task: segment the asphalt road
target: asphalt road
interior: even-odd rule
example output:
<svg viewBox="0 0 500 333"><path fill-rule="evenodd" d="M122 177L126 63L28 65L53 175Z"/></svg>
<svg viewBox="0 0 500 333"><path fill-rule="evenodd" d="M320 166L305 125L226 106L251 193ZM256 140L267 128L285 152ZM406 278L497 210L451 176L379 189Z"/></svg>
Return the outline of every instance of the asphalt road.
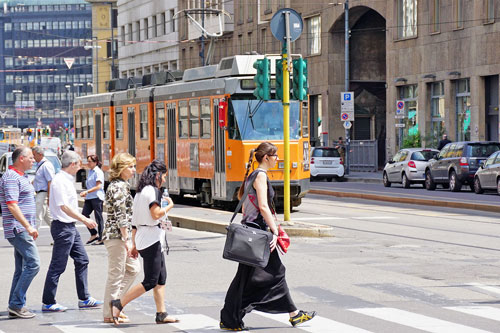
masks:
<svg viewBox="0 0 500 333"><path fill-rule="evenodd" d="M405 205L310 195L292 214L292 219L309 221L334 226L336 238L293 238L289 253L282 257L287 269L287 281L297 308L318 310L318 318L300 328L292 329L286 321L286 316L251 313L245 317L245 324L257 332L340 332L344 333L361 332L447 332L451 333L474 332L500 332L500 231L500 214L464 210ZM217 332L218 315L227 289L236 269L236 264L220 258L225 235L175 228L169 236L171 251L167 259L168 278L166 292L167 310L181 319L181 323L174 325L157 325L153 323L154 303L151 292L130 304L125 310L132 320L131 324L114 327L101 323L102 315L101 310L78 310L71 261L61 278L57 301L71 308L65 313L43 314L40 310L41 291L51 253L49 229L43 228L38 243L42 261L42 268L28 293L28 306L36 311L37 317L32 320L8 320L5 311L0 311L0 332L62 332L69 333L92 332ZM106 276L106 249L102 246L87 246L90 259L89 275L90 290L94 297L102 298ZM3 266L0 275L0 303L6 306L8 290L13 269L12 249L5 240L0 239L0 260ZM83 226L80 231L85 241L89 235ZM227 215L213 211L214 215L227 220ZM193 209L207 211L205 208L193 207Z"/></svg>
<svg viewBox="0 0 500 333"><path fill-rule="evenodd" d="M472 191L470 191L468 186L464 186L460 192L452 192L448 189L443 189L439 187L434 191L429 191L417 184L413 185L408 189L403 188L400 184L392 184L392 186L387 188L380 184L352 182L341 182L311 181L311 189L317 189L337 191L361 193L366 193L399 197L430 199L448 201L453 201L474 203L483 204L496 204L500 203L500 196L493 191L486 192L482 194L476 194Z"/></svg>

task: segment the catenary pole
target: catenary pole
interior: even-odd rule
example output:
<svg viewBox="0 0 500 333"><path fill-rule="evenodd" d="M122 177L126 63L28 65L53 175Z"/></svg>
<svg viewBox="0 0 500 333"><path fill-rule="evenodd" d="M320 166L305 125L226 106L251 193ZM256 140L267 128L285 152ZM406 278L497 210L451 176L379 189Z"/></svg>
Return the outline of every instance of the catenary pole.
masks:
<svg viewBox="0 0 500 333"><path fill-rule="evenodd" d="M349 81L349 0L345 0L344 10L345 12L345 92L348 92L350 88ZM350 162L350 129L345 128L345 160L344 162L345 164L345 174L349 176Z"/></svg>

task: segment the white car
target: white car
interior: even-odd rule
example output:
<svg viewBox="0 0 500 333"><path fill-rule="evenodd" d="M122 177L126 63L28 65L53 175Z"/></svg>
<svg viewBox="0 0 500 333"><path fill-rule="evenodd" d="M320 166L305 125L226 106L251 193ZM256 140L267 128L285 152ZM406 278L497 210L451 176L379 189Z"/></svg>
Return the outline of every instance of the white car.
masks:
<svg viewBox="0 0 500 333"><path fill-rule="evenodd" d="M334 177L338 181L343 180L344 174L344 168L343 163L341 159L339 151L335 148L331 147L313 147L311 152L310 173L312 179L322 178L326 178L330 183Z"/></svg>
<svg viewBox="0 0 500 333"><path fill-rule="evenodd" d="M425 179L425 170L430 160L439 154L439 151L435 149L425 148L408 148L400 150L385 166L383 173L383 183L385 187L390 187L392 183L401 183L404 188L409 188L412 184L416 183L424 185Z"/></svg>
<svg viewBox="0 0 500 333"><path fill-rule="evenodd" d="M12 165L12 152L8 152L3 154L0 158L0 177L5 173L8 167ZM51 151L45 151L44 156L54 165L54 169L56 173L61 169L61 163L59 159L55 153ZM26 173L30 182L34 179L37 167L37 163L35 162L30 170L26 171Z"/></svg>

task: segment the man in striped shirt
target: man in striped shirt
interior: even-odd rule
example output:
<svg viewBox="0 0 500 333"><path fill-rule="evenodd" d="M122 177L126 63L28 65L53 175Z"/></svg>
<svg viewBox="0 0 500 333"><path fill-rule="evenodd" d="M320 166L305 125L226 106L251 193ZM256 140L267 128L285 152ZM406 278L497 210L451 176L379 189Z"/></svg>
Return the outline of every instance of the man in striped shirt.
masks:
<svg viewBox="0 0 500 333"><path fill-rule="evenodd" d="M5 237L14 248L15 264L15 271L9 297L9 318L20 318L27 319L32 318L36 315L26 308L26 293L33 279L40 270L40 260L35 241L38 236L35 221L36 210L34 189L25 172L31 168L34 162L33 154L28 147L19 147L12 154L13 163L0 179L0 203L2 210L2 219Z"/></svg>

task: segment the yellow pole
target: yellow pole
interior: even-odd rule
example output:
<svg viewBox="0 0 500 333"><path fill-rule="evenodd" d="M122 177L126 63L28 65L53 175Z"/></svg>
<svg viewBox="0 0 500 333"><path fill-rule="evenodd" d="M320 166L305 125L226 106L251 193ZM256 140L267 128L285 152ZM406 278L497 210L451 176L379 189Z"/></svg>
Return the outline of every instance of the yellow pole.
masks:
<svg viewBox="0 0 500 333"><path fill-rule="evenodd" d="M284 147L284 221L290 221L290 157L289 134L289 101L290 97L289 76L288 56L287 51L283 53L283 107Z"/></svg>

